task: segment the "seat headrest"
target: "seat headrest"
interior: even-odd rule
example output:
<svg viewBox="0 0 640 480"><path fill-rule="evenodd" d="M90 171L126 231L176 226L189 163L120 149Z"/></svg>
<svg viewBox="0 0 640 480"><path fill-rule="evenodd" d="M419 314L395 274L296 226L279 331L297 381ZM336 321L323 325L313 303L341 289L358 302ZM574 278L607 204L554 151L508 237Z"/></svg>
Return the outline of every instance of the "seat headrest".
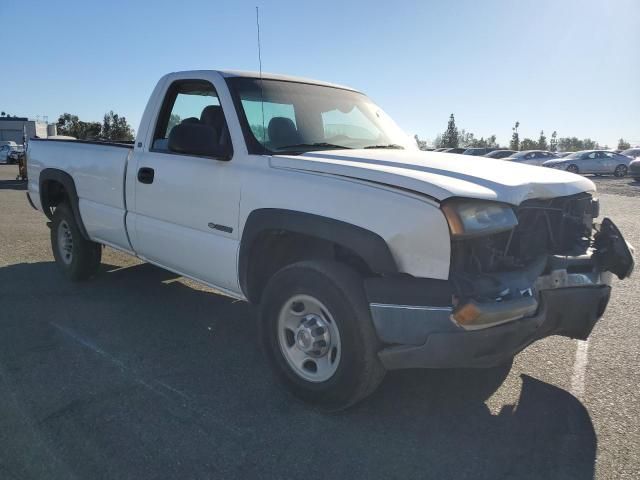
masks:
<svg viewBox="0 0 640 480"><path fill-rule="evenodd" d="M300 143L298 132L294 123L290 118L284 117L273 117L270 121L267 129L270 142L275 147L281 147Z"/></svg>
<svg viewBox="0 0 640 480"><path fill-rule="evenodd" d="M217 105L209 105L204 108L201 113L200 120L203 124L211 126L219 130L223 126L225 121L221 106Z"/></svg>

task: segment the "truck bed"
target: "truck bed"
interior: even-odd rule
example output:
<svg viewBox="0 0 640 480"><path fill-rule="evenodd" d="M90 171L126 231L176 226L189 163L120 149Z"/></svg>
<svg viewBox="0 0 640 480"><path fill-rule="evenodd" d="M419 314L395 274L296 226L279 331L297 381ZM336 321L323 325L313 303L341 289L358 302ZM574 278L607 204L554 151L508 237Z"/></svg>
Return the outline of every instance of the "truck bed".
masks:
<svg viewBox="0 0 640 480"><path fill-rule="evenodd" d="M33 139L29 141L27 162L30 196L36 207L42 209L39 192L41 172L48 168L60 169L71 176L76 187L81 215L87 232L92 240L126 249L130 248L126 233L125 224L126 203L125 194L125 177L128 159L133 149L133 143L75 140L55 140Z"/></svg>

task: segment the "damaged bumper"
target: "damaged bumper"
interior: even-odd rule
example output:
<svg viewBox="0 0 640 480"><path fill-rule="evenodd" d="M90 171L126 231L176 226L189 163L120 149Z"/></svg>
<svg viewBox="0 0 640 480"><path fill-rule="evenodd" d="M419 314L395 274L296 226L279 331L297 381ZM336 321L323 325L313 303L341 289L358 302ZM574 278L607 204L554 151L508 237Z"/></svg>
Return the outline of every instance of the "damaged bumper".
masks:
<svg viewBox="0 0 640 480"><path fill-rule="evenodd" d="M388 346L378 354L387 369L416 368L486 367L506 362L536 340L555 334L580 339L587 339L597 321L604 313L610 297L612 273L623 279L630 275L634 266L631 249L613 223L606 218L601 227L600 244L595 252L576 257L549 255L542 256L526 268L519 271L483 276L483 280L510 293L493 301L468 299L464 304L455 304L452 285L447 281L410 278L378 278L368 280L365 284L374 325L381 341Z"/></svg>

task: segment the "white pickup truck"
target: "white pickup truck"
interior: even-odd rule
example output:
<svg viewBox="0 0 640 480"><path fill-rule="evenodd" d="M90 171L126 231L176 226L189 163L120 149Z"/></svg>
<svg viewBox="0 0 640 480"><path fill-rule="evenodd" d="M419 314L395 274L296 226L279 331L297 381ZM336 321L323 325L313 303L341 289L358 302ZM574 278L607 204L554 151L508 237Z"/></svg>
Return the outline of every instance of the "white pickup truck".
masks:
<svg viewBox="0 0 640 480"><path fill-rule="evenodd" d="M631 274L634 263L629 247L609 218L595 225L599 209L593 182L571 173L484 158L419 151L385 113L363 94L349 88L301 78L222 71L189 71L165 75L154 89L133 144L31 139L27 151L29 201L51 220L51 243L56 261L72 280L83 280L97 273L104 244L260 306L259 334L278 377L298 396L325 409L344 409L373 391L389 368L485 367L505 362L537 339L556 334L585 340L608 304L612 273L622 279Z"/></svg>

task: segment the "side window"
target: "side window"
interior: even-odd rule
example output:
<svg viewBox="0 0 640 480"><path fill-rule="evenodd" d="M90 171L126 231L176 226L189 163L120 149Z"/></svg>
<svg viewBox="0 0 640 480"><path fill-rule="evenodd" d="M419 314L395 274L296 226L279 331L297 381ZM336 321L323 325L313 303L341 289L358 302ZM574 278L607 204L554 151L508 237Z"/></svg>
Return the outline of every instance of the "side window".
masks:
<svg viewBox="0 0 640 480"><path fill-rule="evenodd" d="M588 153L587 158L592 159L598 158L597 157L597 153L595 152L593 152L589 154Z"/></svg>
<svg viewBox="0 0 640 480"><path fill-rule="evenodd" d="M211 83L201 80L187 80L174 82L167 91L154 132L152 147L154 151L168 152L169 137L173 128L177 125L188 123L195 123L212 127L212 133L217 143L222 144L230 142L225 119L216 91Z"/></svg>

